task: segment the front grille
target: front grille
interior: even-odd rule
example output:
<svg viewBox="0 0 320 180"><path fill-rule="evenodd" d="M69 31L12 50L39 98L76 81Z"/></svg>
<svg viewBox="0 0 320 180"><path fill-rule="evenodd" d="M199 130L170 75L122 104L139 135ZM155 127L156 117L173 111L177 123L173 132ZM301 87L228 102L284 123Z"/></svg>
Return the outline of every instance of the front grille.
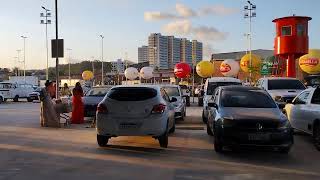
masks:
<svg viewBox="0 0 320 180"><path fill-rule="evenodd" d="M241 130L242 129L253 129L258 130L259 127L257 126L261 126L263 128L259 130L270 129L276 129L278 127L279 123L280 122L269 120L236 120L235 126L234 127Z"/></svg>

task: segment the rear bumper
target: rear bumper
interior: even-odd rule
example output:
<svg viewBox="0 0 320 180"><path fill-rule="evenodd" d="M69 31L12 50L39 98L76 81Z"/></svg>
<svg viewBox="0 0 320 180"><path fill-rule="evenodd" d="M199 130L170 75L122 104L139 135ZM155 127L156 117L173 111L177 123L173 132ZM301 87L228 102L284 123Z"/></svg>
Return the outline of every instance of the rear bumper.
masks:
<svg viewBox="0 0 320 180"><path fill-rule="evenodd" d="M100 135L116 137L117 136L159 136L163 134L164 134L167 129L167 124L168 116L167 118L164 114L158 115L151 115L147 118L143 119L135 119L131 117L123 118L118 118L110 117L109 115L105 114L97 113L96 118L97 118L96 122L96 126L97 134Z"/></svg>

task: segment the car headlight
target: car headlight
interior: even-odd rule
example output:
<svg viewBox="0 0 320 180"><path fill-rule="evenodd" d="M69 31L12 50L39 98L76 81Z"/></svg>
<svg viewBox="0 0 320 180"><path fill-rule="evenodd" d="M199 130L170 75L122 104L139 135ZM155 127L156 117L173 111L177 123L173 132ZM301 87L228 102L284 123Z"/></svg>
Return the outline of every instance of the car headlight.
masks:
<svg viewBox="0 0 320 180"><path fill-rule="evenodd" d="M234 124L234 119L230 117L226 117L222 118L222 128L227 127L233 126Z"/></svg>

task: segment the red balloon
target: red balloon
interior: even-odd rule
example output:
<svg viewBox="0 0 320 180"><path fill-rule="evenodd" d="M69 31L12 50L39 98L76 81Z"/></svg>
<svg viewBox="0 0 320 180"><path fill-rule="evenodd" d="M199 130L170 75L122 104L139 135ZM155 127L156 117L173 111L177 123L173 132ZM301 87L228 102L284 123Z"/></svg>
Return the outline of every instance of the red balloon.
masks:
<svg viewBox="0 0 320 180"><path fill-rule="evenodd" d="M174 74L179 78L186 78L189 74L190 76L191 70L190 66L186 63L178 63L177 65L176 63L174 70Z"/></svg>

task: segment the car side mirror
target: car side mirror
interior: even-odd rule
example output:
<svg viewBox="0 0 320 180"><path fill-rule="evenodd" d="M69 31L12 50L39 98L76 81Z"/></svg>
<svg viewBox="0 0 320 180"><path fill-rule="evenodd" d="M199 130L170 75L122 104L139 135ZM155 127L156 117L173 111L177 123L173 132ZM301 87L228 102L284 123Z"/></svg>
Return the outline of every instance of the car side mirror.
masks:
<svg viewBox="0 0 320 180"><path fill-rule="evenodd" d="M285 108L285 104L278 104L279 109L284 109Z"/></svg>
<svg viewBox="0 0 320 180"><path fill-rule="evenodd" d="M289 99L288 100L287 98L286 103L290 104L294 102L293 101Z"/></svg>
<svg viewBox="0 0 320 180"><path fill-rule="evenodd" d="M172 102L176 102L177 100L177 98L173 97L172 97L170 101L172 104Z"/></svg>
<svg viewBox="0 0 320 180"><path fill-rule="evenodd" d="M210 107L214 107L212 108L218 109L218 105L215 103L212 102L208 103L209 108Z"/></svg>

